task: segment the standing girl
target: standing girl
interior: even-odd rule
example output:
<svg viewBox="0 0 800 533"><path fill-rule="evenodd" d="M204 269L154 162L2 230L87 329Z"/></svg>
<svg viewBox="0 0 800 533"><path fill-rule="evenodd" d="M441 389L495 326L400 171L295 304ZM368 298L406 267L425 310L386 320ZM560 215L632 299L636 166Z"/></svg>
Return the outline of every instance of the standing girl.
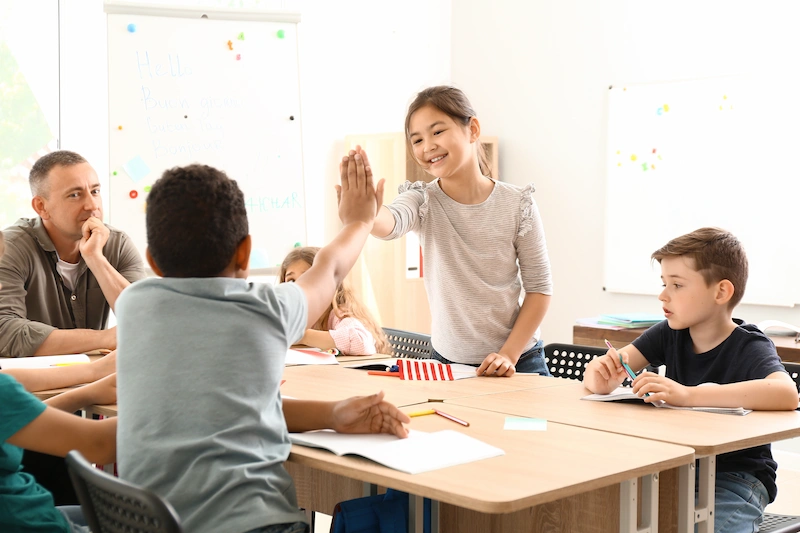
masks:
<svg viewBox="0 0 800 533"><path fill-rule="evenodd" d="M552 280L544 233L536 204L532 198L533 186L520 187L492 179L480 140L480 124L470 103L461 90L447 86L436 86L421 91L409 107L405 122L407 146L417 163L436 179L431 182L406 183L399 188L400 194L392 204L380 208L371 234L383 240L395 239L412 230L419 234L425 265L425 284L431 309L433 356L441 361L473 364L479 375L510 376L517 372L548 374L539 330L552 294Z"/></svg>
<svg viewBox="0 0 800 533"><path fill-rule="evenodd" d="M353 355L371 355L376 353L391 354L391 349L385 335L366 307L354 295L346 279L337 288L332 303L311 329L307 329L300 343L322 349L337 348L342 354ZM303 247L292 250L283 261L279 275L280 282L293 282L310 268L320 247Z"/></svg>

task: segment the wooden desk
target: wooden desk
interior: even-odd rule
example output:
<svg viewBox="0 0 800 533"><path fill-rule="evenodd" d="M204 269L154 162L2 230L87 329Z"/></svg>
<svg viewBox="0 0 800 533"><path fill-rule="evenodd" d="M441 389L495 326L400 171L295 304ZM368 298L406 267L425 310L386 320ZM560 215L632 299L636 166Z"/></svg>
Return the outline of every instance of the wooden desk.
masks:
<svg viewBox="0 0 800 533"><path fill-rule="evenodd" d="M441 502L440 515L442 530L462 533L559 531L564 532L637 532L635 508L632 516L629 504L638 499L635 479L644 476L648 479L643 497L650 502L649 512L656 513L658 472L694 463L694 455L690 448L548 422L547 431L503 431L506 414L449 404L446 411L471 423L466 429L438 416L414 417L410 426L423 431L456 430L503 449L507 455L416 475L405 474L356 456L339 457L324 450L294 445L286 467L296 480L300 506L330 513L333 508L320 508L317 497L327 495L330 502L362 496L361 482L390 487ZM407 412L442 404L426 404L407 408ZM312 494L308 484L316 485ZM624 454L610 452L625 449Z"/></svg>
<svg viewBox="0 0 800 533"><path fill-rule="evenodd" d="M468 406L521 416L544 418L552 421L606 432L610 432L691 447L700 459L701 494L698 510L702 519L714 505L714 489L713 478L716 455L794 437L800 436L800 412L753 412L745 416L734 416L658 408L650 405L583 401L579 399L590 393L580 382L555 378L568 383L562 386L506 392L479 398L460 398L448 400L448 404ZM662 475L662 490L659 514L662 518L660 531L691 532L694 525L692 509L694 505L694 470L688 469Z"/></svg>
<svg viewBox="0 0 800 533"><path fill-rule="evenodd" d="M435 400L442 401L446 399L487 394L532 388L556 386L563 382L549 377L516 375L510 378L495 378L481 377L452 381L407 381L394 377L369 375L366 371L338 366L328 365L288 366L283 376L286 381L281 387L281 395L308 400L339 400L354 396L368 395L383 390L385 394L385 399L397 406L413 405Z"/></svg>
<svg viewBox="0 0 800 533"><path fill-rule="evenodd" d="M634 340L646 330L646 328L636 328L620 330L612 330L579 325L573 325L573 344L590 346L605 347L604 339L608 339L616 349L626 346ZM800 343L796 343L793 336L769 336L776 347L779 356L783 361L800 363Z"/></svg>

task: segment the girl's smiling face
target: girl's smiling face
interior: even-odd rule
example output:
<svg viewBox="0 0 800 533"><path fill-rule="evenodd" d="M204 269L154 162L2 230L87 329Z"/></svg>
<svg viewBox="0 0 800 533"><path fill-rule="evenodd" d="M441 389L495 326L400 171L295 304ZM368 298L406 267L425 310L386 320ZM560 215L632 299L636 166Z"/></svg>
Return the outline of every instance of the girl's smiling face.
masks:
<svg viewBox="0 0 800 533"><path fill-rule="evenodd" d="M473 118L468 126L463 126L454 121L450 116L431 105L425 105L412 114L409 121L409 140L415 157L424 170L433 175L442 179L459 174L478 166L475 143L479 132L477 120Z"/></svg>

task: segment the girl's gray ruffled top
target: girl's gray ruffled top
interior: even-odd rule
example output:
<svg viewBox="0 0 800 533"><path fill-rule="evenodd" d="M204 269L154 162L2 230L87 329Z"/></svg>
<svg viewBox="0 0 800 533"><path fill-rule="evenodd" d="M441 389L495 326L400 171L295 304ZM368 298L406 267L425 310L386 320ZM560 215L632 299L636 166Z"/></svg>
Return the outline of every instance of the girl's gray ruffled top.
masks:
<svg viewBox="0 0 800 533"><path fill-rule="evenodd" d="M395 218L395 228L384 240L395 239L412 230L419 235L423 253L423 273L432 315L432 343L437 352L454 362L478 364L489 354L501 349L515 323L525 292L552 294L552 278L544 233L537 206L532 197L533 184L522 187L494 180L494 190L483 203L472 205L460 204L445 194L437 179L432 182L407 182L399 187L400 195L387 207ZM538 329L523 352L531 348L541 337Z"/></svg>

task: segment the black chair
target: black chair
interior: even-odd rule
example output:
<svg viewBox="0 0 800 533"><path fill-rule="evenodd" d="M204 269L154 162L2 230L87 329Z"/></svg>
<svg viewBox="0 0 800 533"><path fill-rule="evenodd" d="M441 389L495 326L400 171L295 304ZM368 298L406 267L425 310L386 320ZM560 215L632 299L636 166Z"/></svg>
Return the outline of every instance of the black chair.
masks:
<svg viewBox="0 0 800 533"><path fill-rule="evenodd" d="M555 377L578 380L582 380L585 366L596 357L604 355L608 350L604 347L557 343L552 343L545 346L545 361L551 374ZM627 377L620 385L627 387L631 386L631 380ZM648 365L645 370L657 373L658 369Z"/></svg>
<svg viewBox="0 0 800 533"><path fill-rule="evenodd" d="M783 364L786 370L794 381L798 389L799 394L800 392L800 363L786 362L784 360Z"/></svg>
<svg viewBox="0 0 800 533"><path fill-rule="evenodd" d="M178 515L169 503L151 491L121 480L94 467L77 451L73 450L66 457L67 466L85 518L92 533L183 533Z"/></svg>
<svg viewBox="0 0 800 533"><path fill-rule="evenodd" d="M425 359L430 358L432 351L431 339L430 335L389 328L383 328L392 349L392 356L397 357L419 359Z"/></svg>
<svg viewBox="0 0 800 533"><path fill-rule="evenodd" d="M759 528L759 533L795 533L800 532L800 516L792 516L776 514L765 513L764 518Z"/></svg>
<svg viewBox="0 0 800 533"><path fill-rule="evenodd" d="M557 343L552 343L544 346L545 356L545 362L551 374L555 377L578 380L583 380L583 371L586 365L596 357L606 354L607 349L598 347Z"/></svg>

